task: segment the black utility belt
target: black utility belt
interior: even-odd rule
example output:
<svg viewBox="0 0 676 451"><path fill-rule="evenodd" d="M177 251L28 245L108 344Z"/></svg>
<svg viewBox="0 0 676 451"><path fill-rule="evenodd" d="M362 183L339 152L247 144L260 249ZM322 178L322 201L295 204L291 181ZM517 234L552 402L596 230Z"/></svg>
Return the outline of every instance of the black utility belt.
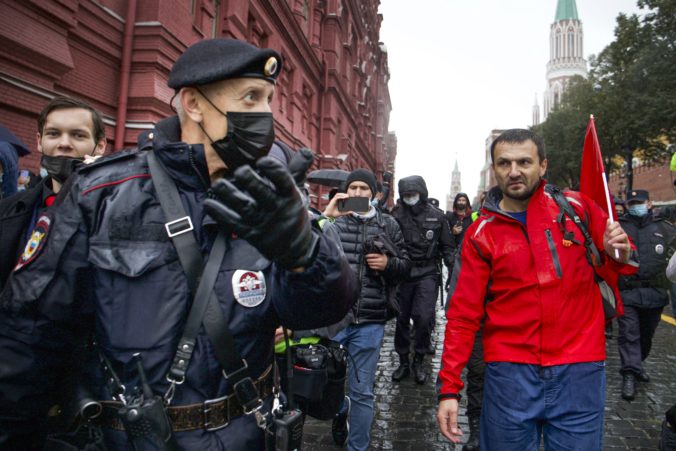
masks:
<svg viewBox="0 0 676 451"><path fill-rule="evenodd" d="M224 397L207 400L201 403L178 406L171 406L166 408L167 414L171 422L173 431L177 432L201 429L209 431L217 430L228 426L231 420L245 413L234 393ZM93 421L102 426L117 430L123 431L124 427L117 413L123 404L117 401L102 401L103 410L100 415ZM261 399L264 399L273 393L273 378L272 365L265 370L263 374L254 384L258 390Z"/></svg>

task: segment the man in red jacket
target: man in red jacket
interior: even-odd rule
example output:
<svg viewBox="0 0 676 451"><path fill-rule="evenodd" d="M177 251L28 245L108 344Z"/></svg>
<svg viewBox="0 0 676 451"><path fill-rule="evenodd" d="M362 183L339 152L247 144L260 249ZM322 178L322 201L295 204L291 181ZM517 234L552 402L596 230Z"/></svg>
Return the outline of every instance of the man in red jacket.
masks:
<svg viewBox="0 0 676 451"><path fill-rule="evenodd" d="M460 272L448 312L439 382L439 404L437 419L442 434L455 443L462 434L457 424L459 393L463 386L459 376L471 353L475 334L484 318L483 334L484 358L487 362L480 432L482 450L537 450L543 432L546 449L602 449L603 413L605 397L605 361L604 315L600 293L588 260L582 234L573 221L557 218L560 211L555 201L545 192L543 179L547 166L542 139L527 129L506 130L492 143L491 156L498 186L489 192L484 207L484 214L467 229L463 244ZM587 226L595 244L602 252L603 264L623 273L635 271L628 263L631 247L627 236L618 223L610 224L604 212L586 196L573 192L565 192L567 199Z"/></svg>

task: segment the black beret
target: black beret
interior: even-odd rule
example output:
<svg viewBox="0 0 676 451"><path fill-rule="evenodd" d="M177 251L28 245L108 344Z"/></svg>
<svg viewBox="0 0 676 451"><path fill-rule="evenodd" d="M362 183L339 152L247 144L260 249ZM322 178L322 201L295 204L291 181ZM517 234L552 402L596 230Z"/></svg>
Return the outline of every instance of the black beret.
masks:
<svg viewBox="0 0 676 451"><path fill-rule="evenodd" d="M261 49L241 40L219 38L203 40L189 47L175 62L169 75L168 86L174 89L179 89L183 87L203 85L222 80L233 78L260 78L274 83L282 67L282 60L280 55L272 49Z"/></svg>
<svg viewBox="0 0 676 451"><path fill-rule="evenodd" d="M648 191L644 190L633 190L629 192L628 191L626 202L628 203L633 201L634 202L641 202L648 201L649 199L649 195Z"/></svg>

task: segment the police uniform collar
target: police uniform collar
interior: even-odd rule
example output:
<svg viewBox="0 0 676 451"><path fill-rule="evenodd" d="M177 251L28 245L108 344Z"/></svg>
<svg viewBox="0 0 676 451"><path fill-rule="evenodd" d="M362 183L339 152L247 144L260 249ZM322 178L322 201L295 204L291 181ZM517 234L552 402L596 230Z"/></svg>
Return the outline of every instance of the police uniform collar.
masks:
<svg viewBox="0 0 676 451"><path fill-rule="evenodd" d="M155 129L140 136L138 145L140 149L153 150L164 165L172 179L179 185L183 185L186 189L197 191L205 191L210 187L208 170L203 144L190 144L180 141L181 133L180 121L176 115L157 122Z"/></svg>

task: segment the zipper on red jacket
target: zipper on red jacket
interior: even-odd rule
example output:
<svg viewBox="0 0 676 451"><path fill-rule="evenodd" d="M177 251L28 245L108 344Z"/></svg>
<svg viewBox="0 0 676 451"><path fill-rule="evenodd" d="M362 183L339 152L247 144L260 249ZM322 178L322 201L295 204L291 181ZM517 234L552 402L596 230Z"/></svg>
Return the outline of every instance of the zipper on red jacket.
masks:
<svg viewBox="0 0 676 451"><path fill-rule="evenodd" d="M558 278L561 279L562 277L562 270L560 262L556 248L553 239L552 233L550 229L546 229L545 232L549 248L554 264Z"/></svg>
<svg viewBox="0 0 676 451"><path fill-rule="evenodd" d="M509 221L517 223L521 229L528 244L529 242L530 245L530 242L525 225L518 220L511 216L507 213L500 210L487 208L485 210L493 213L499 216L502 216Z"/></svg>

